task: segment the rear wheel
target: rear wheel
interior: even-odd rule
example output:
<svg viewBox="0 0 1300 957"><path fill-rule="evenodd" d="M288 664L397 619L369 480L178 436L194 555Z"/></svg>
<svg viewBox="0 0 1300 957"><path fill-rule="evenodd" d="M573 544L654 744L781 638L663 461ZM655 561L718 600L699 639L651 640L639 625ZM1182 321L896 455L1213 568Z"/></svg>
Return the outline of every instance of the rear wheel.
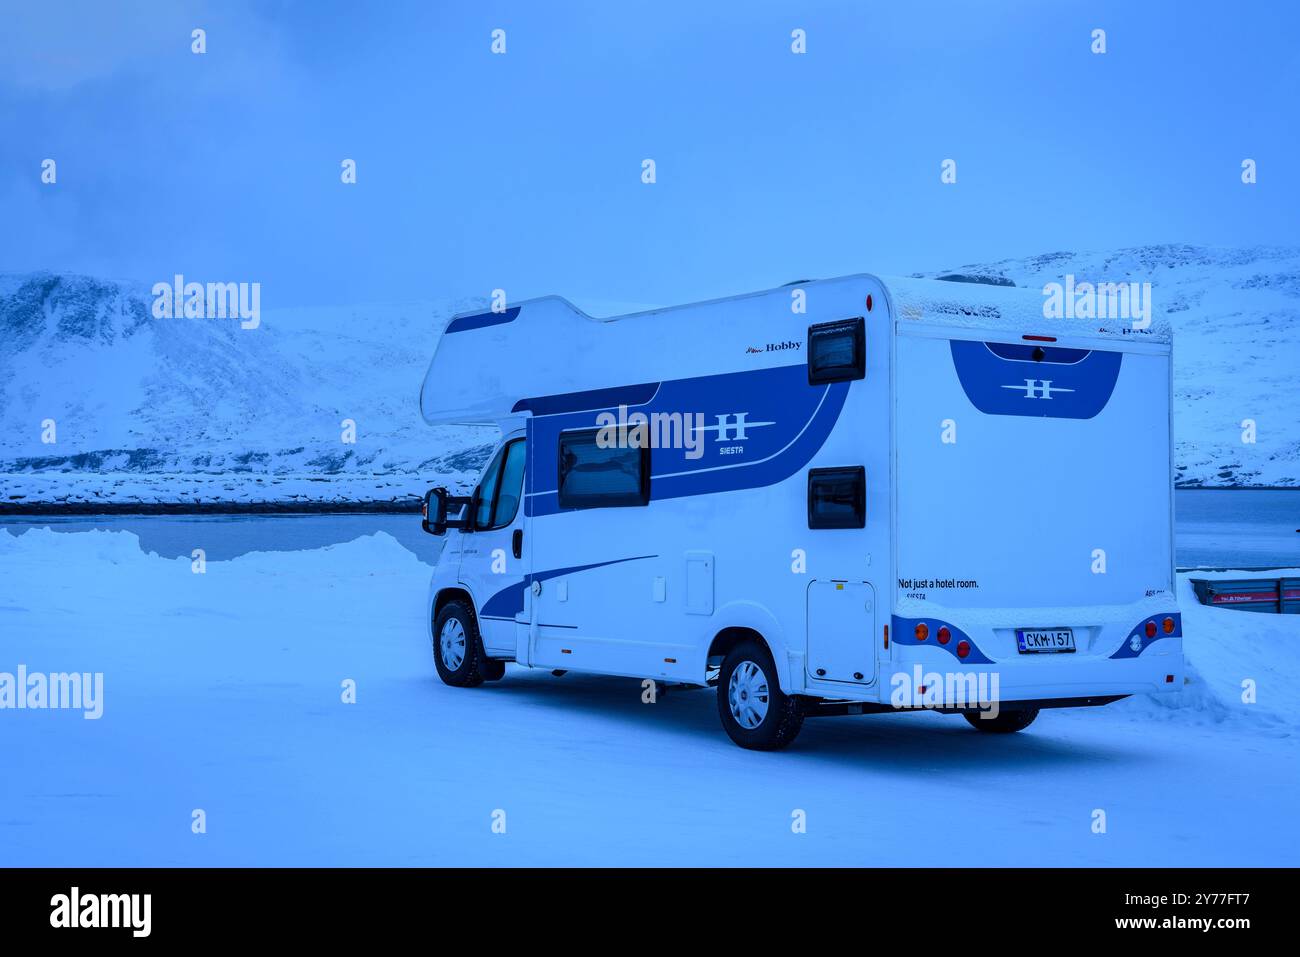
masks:
<svg viewBox="0 0 1300 957"><path fill-rule="evenodd" d="M1022 710L1002 711L995 717L989 718L983 717L982 712L963 712L963 716L976 730L991 733L1012 733L1020 731L1029 726L1035 719L1039 713L1038 709L1026 709Z"/></svg>
<svg viewBox="0 0 1300 957"><path fill-rule="evenodd" d="M796 699L784 694L780 689L773 660L766 647L755 641L746 641L737 645L726 657L720 670L718 684L718 708L723 727L734 742L744 748L759 750L775 750L785 747L796 737L802 725L804 716Z"/></svg>
<svg viewBox="0 0 1300 957"><path fill-rule="evenodd" d="M487 680L498 679L505 669L501 663L488 659L484 652L475 617L471 609L463 601L450 601L442 608L433 624L433 652L438 675L445 684L458 687L474 687Z"/></svg>

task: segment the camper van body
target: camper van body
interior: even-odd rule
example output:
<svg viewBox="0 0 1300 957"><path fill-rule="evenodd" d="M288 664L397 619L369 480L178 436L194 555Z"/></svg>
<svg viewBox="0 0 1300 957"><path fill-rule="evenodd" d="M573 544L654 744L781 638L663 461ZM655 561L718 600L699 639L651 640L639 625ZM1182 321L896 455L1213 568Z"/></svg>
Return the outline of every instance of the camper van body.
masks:
<svg viewBox="0 0 1300 957"><path fill-rule="evenodd" d="M472 653L484 658L477 679L499 677L502 663L694 685L718 684L722 722L741 745L777 747L794 735L750 735L746 726L778 698L796 727L804 716L921 707L989 716L988 730L1017 730L1042 707L1101 704L1132 694L1173 694L1183 685L1181 619L1174 599L1170 337L1160 323L1136 330L1128 320L1046 319L1038 293L988 285L855 276L609 319L593 319L555 296L452 320L439 343L420 397L429 423L495 423L503 439L443 548L429 591L427 619L440 674ZM757 665L757 675L727 657L739 647Z"/></svg>

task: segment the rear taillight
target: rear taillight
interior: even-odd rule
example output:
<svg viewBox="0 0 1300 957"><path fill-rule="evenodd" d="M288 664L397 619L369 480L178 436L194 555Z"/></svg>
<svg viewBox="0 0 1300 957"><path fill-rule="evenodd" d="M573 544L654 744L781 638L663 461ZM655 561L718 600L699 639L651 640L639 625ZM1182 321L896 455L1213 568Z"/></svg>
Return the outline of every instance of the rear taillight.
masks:
<svg viewBox="0 0 1300 957"><path fill-rule="evenodd" d="M959 658L963 659L967 657L970 651L970 643L964 639L958 641L957 645L955 647L956 653Z"/></svg>
<svg viewBox="0 0 1300 957"><path fill-rule="evenodd" d="M915 636L917 641L923 641L927 639L929 634L928 625L924 622L918 622L915 627Z"/></svg>
<svg viewBox="0 0 1300 957"><path fill-rule="evenodd" d="M1175 620L1171 617L1166 617L1163 621L1162 625L1165 635L1172 634L1175 628Z"/></svg>
<svg viewBox="0 0 1300 957"><path fill-rule="evenodd" d="M937 632L937 638L940 644L946 645L951 640L951 633L949 628L946 626L940 626Z"/></svg>
<svg viewBox="0 0 1300 957"><path fill-rule="evenodd" d="M1155 638L1157 631L1157 626L1153 620L1147 622L1145 626L1145 633L1148 638Z"/></svg>

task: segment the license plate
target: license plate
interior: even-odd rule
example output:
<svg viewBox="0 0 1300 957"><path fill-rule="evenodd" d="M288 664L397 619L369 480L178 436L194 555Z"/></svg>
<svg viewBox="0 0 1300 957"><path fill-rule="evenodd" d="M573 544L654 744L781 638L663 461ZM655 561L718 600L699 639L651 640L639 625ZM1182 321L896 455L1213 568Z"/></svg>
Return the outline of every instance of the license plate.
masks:
<svg viewBox="0 0 1300 957"><path fill-rule="evenodd" d="M1074 637L1071 628L1049 628L1047 629L1016 629L1016 635L1019 653L1073 653L1076 649Z"/></svg>

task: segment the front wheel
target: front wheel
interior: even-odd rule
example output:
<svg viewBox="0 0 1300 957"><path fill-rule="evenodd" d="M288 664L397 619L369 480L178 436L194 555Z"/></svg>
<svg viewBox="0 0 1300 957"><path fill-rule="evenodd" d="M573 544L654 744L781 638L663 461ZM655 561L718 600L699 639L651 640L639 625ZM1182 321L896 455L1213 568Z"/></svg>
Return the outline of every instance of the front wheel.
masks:
<svg viewBox="0 0 1300 957"><path fill-rule="evenodd" d="M745 641L736 646L726 657L720 670L718 684L718 708L723 727L734 742L744 748L758 750L776 750L784 747L794 740L802 725L804 717L797 700L783 693L780 689L773 660L766 647L756 641Z"/></svg>
<svg viewBox="0 0 1300 957"><path fill-rule="evenodd" d="M457 687L476 687L486 680L496 680L504 670L500 663L489 660L484 652L474 612L462 601L450 601L437 615L433 629L433 653L438 674L444 683Z"/></svg>
<svg viewBox="0 0 1300 957"><path fill-rule="evenodd" d="M981 712L963 712L963 716L976 730L991 733L1012 733L1020 731L1027 727L1034 721L1038 714L1038 709L1026 709L1000 712L996 717L984 718Z"/></svg>

